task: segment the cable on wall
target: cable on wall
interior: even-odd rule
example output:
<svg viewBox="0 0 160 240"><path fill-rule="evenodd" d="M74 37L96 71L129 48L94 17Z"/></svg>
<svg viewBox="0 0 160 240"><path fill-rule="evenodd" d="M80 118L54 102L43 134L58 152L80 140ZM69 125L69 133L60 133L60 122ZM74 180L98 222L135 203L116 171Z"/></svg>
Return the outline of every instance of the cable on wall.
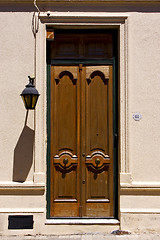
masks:
<svg viewBox="0 0 160 240"><path fill-rule="evenodd" d="M34 70L35 82L35 86L36 84L36 74L37 70L36 65L36 58L37 46L37 42L36 37L39 30L39 20L40 10L37 5L36 0L33 1L34 6L38 12L38 15L36 11L33 13L32 22L32 31L34 38ZM34 131L36 128L36 111L34 111ZM34 172L36 171L35 160L35 143L34 146Z"/></svg>
<svg viewBox="0 0 160 240"><path fill-rule="evenodd" d="M32 22L32 31L35 38L36 38L36 34L38 33L39 27L39 20L40 10L37 5L36 0L34 0L34 3L33 1L35 8L36 8L38 12L38 16L37 17L36 12L33 13Z"/></svg>

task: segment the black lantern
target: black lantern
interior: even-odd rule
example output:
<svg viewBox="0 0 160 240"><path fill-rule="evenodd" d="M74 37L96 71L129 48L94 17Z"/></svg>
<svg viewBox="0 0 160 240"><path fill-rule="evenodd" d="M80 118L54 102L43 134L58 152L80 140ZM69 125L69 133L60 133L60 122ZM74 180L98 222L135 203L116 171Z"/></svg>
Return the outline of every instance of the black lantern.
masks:
<svg viewBox="0 0 160 240"><path fill-rule="evenodd" d="M28 76L29 80L29 84L27 84L25 89L22 91L21 96L22 98L26 109L35 109L36 104L39 96L40 95L39 93L33 84L34 84L34 81L35 77Z"/></svg>

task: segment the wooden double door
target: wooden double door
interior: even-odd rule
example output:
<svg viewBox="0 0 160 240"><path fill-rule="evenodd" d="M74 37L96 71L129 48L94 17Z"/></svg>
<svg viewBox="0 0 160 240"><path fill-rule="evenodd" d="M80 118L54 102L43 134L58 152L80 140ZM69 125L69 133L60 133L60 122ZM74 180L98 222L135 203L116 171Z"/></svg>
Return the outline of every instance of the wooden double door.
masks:
<svg viewBox="0 0 160 240"><path fill-rule="evenodd" d="M86 65L80 64L75 66L51 66L51 154L50 165L51 169L50 186L50 217L87 217L91 218L98 217L114 217L114 203L113 158L113 65Z"/></svg>

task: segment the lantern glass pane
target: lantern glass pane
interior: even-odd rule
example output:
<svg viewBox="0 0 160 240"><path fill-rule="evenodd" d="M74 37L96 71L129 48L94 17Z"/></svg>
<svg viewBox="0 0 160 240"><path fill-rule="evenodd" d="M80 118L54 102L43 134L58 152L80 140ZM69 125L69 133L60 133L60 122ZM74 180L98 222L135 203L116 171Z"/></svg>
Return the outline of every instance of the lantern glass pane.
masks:
<svg viewBox="0 0 160 240"><path fill-rule="evenodd" d="M25 100L26 104L26 109L31 109L32 99L32 95L24 95Z"/></svg>
<svg viewBox="0 0 160 240"><path fill-rule="evenodd" d="M36 108L35 107L39 96L37 95L32 95L32 109Z"/></svg>
<svg viewBox="0 0 160 240"><path fill-rule="evenodd" d="M26 108L26 104L25 99L23 95L21 95L23 101Z"/></svg>

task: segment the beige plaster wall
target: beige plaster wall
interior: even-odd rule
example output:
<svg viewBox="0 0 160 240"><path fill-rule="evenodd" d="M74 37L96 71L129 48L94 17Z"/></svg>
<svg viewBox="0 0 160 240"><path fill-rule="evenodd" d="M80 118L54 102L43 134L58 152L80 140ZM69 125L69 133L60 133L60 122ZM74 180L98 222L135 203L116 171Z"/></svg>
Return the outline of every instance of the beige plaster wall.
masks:
<svg viewBox="0 0 160 240"><path fill-rule="evenodd" d="M159 145L160 133L159 129L160 103L160 75L159 71L160 63L160 46L159 42L160 36L159 28L160 20L160 13L132 13L129 18L129 80L129 91L128 95L129 101L128 100L129 108L129 153L130 171L132 174L132 181L149 182L151 181L156 182L160 182L159 172L160 166L160 149ZM142 119L139 121L133 121L132 114L139 111L142 115Z"/></svg>
<svg viewBox="0 0 160 240"><path fill-rule="evenodd" d="M0 39L0 44L1 48L0 53L1 83L0 90L1 88L0 101L0 167L0 181L12 181L13 177L17 174L20 180L24 180L21 173L25 174L26 181L32 181L33 177L33 170L31 145L33 141L34 130L33 117L34 112L29 112L26 126L25 127L26 111L21 100L20 95L25 86L28 82L28 75L34 74L34 40L31 29L32 13L18 12L20 13L6 12L2 12L0 15L0 26L1 30ZM24 163L27 163L29 161L27 168ZM28 148L28 151L24 150Z"/></svg>
<svg viewBox="0 0 160 240"><path fill-rule="evenodd" d="M126 176L124 175L121 183L122 189L120 196L121 216L121 227L128 230L140 232L155 231L159 231L158 223L159 221L160 199L159 200L160 183L159 170L160 168L159 153L160 155L159 140L160 135L159 130L159 116L160 112L159 107L160 100L159 93L160 88L159 79L159 71L160 49L159 43L160 35L158 28L158 25L160 21L160 13L130 13L128 24L128 157L126 160L128 164L128 171L126 171ZM142 115L141 121L135 121L132 115L137 112ZM127 189L127 185L131 187Z"/></svg>
<svg viewBox="0 0 160 240"><path fill-rule="evenodd" d="M12 212L29 212L35 212L42 215L43 223L38 222L39 226L45 232L44 228L46 203L45 200L46 195L44 190L46 175L46 80L45 45L45 24L40 23L39 30L36 42L36 72L38 80L36 84L37 88L41 94L37 107L36 113L31 111L27 114L22 101L19 95L22 91L28 82L27 76L32 74L35 70L34 66L35 50L34 48L35 40L32 33L32 12L2 12L0 15L0 24L1 32L0 36L1 56L0 60L1 72L0 117L0 187L5 189L9 185L14 188L17 182L23 182L22 189L25 183L32 184L33 189L38 186L43 188L43 191L38 192L33 191L22 193L10 192L2 194L0 200L1 209L0 212L6 212L2 209L12 209ZM124 87L122 93L126 87L127 94L120 97L120 105L127 113L126 117L127 121L127 137L126 148L127 154L125 159L122 157L124 153L120 152L120 160L123 165L129 166L120 171L130 177L121 177L121 184L127 184L130 188L138 185L144 189L149 187L153 188L157 187L156 192L152 191L145 194L141 191L132 193L127 190L127 192L120 192L120 206L124 215L134 211L141 216L142 210L152 213L154 208L156 214L160 211L160 203L159 199L160 181L159 175L160 163L159 159L160 153L159 143L160 133L159 120L160 110L159 106L160 100L159 66L160 58L160 46L159 42L160 36L159 29L160 17L160 13L140 12L127 12L124 14L128 15L127 26L128 31L126 36L120 35L124 39L120 39L124 44L124 49L127 55L127 60L122 57L123 51L121 51L120 58L120 87ZM131 115L136 112L142 113L142 119L136 122ZM123 139L125 133L121 129L120 133ZM52 232L52 226L48 227ZM34 135L35 137L35 149L34 146ZM122 68L123 64L127 67ZM126 222L123 221L125 227ZM112 13L115 15L119 13Z"/></svg>

